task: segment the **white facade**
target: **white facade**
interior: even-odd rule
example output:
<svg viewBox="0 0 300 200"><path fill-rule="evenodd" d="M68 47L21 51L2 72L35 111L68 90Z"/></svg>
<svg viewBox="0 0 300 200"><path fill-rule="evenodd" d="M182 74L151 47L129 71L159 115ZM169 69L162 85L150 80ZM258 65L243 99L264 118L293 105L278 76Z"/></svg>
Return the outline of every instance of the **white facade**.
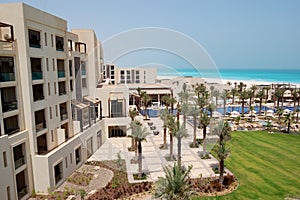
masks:
<svg viewBox="0 0 300 200"><path fill-rule="evenodd" d="M106 138L102 133L100 114L100 103L96 98L96 89L100 76L100 71L103 61L101 44L92 30L75 30L71 33L67 32L67 21L22 3L0 4L0 94L1 98L0 107L0 122L1 126L0 139L0 180L7 180L0 183L0 199L27 199L33 190L39 193L47 193L49 189L53 189L58 186L94 152Z"/></svg>
<svg viewBox="0 0 300 200"><path fill-rule="evenodd" d="M131 84L150 83L155 83L155 81L157 77L157 69L155 68L116 68L115 72L116 76L115 75L116 83L119 84Z"/></svg>

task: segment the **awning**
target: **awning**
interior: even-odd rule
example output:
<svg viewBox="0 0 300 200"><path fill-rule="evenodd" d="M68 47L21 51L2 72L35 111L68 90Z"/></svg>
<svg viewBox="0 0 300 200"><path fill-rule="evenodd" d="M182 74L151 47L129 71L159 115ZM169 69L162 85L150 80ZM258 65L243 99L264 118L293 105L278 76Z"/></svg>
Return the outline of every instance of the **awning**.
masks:
<svg viewBox="0 0 300 200"><path fill-rule="evenodd" d="M101 101L99 100L97 100L89 96L85 96L84 99L95 104L97 104Z"/></svg>
<svg viewBox="0 0 300 200"><path fill-rule="evenodd" d="M161 90L157 89L159 90L144 90L148 93L147 94L151 95L152 94L158 95L156 94L171 94L171 91L166 89Z"/></svg>
<svg viewBox="0 0 300 200"><path fill-rule="evenodd" d="M73 105L78 108L81 109L88 107L89 106L76 100L72 100L72 105Z"/></svg>

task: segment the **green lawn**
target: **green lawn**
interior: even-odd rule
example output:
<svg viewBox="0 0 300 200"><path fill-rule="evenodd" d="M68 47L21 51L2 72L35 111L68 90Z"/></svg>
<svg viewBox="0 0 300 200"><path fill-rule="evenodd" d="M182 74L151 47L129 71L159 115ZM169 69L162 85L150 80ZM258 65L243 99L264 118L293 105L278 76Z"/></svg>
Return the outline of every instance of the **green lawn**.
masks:
<svg viewBox="0 0 300 200"><path fill-rule="evenodd" d="M289 194L299 194L300 188L300 135L274 134L270 134L266 132L258 131L248 132L232 132L232 139L229 143L231 148L231 156L226 161L227 168L232 171L239 180L240 185L237 190L230 194L222 197L206 198L197 197L193 199L264 199L269 199L273 200L278 199L282 199Z"/></svg>

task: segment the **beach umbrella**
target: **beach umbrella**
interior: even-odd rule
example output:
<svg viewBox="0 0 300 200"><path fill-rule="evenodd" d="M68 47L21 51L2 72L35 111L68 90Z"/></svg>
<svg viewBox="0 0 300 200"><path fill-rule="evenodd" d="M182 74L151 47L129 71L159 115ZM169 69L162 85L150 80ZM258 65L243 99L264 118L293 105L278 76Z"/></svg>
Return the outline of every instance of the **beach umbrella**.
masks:
<svg viewBox="0 0 300 200"><path fill-rule="evenodd" d="M292 111L288 109L284 109L285 110L282 112L287 113L293 112Z"/></svg>

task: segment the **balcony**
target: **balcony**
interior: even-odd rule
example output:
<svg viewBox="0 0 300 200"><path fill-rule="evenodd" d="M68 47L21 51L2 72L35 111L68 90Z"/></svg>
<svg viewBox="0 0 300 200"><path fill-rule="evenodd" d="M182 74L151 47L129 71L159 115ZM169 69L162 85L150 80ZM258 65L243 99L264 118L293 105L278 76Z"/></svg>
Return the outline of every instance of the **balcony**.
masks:
<svg viewBox="0 0 300 200"><path fill-rule="evenodd" d="M13 81L15 81L14 65L14 61L13 57L6 57L0 56L0 82Z"/></svg>
<svg viewBox="0 0 300 200"><path fill-rule="evenodd" d="M36 131L37 132L38 132L45 129L46 127L47 129L46 122L46 121L39 123L35 125Z"/></svg>
<svg viewBox="0 0 300 200"><path fill-rule="evenodd" d="M35 124L36 132L38 132L48 127L46 125L45 113L44 108L43 110L35 111Z"/></svg>
<svg viewBox="0 0 300 200"><path fill-rule="evenodd" d="M43 75L42 68L41 58L30 58L31 66L32 80L38 80L43 79Z"/></svg>
<svg viewBox="0 0 300 200"><path fill-rule="evenodd" d="M61 121L63 121L67 119L68 119L68 114L67 113L63 113L59 116L61 117Z"/></svg>
<svg viewBox="0 0 300 200"><path fill-rule="evenodd" d="M14 160L15 168L16 169L17 169L25 164L25 157L23 156L21 157L16 160Z"/></svg>
<svg viewBox="0 0 300 200"><path fill-rule="evenodd" d="M43 84L37 84L39 85L35 85L31 86L33 87L33 98L34 102L39 101L44 99L44 93Z"/></svg>
<svg viewBox="0 0 300 200"><path fill-rule="evenodd" d="M58 71L57 74L58 74L58 78L64 78L65 76L65 71Z"/></svg>
<svg viewBox="0 0 300 200"><path fill-rule="evenodd" d="M7 118L4 118L4 128L5 134L9 135L9 136L17 132L19 132L20 129L19 128L18 115L10 117Z"/></svg>

